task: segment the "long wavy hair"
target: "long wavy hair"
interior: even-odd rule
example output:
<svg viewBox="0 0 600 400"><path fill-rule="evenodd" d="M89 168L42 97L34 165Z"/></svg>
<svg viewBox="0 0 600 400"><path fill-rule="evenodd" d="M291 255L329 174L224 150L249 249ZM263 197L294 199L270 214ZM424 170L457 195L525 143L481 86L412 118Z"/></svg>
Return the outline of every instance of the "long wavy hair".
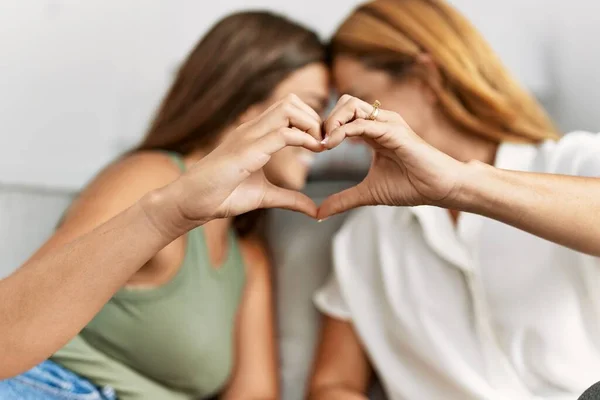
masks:
<svg viewBox="0 0 600 400"><path fill-rule="evenodd" d="M185 155L200 149L209 151L214 147L223 131L236 123L246 110L252 106L268 99L277 85L295 71L315 62L326 62L327 50L315 33L283 17L267 12L256 11L236 13L221 20L201 39L182 65L168 93L164 99L144 140L134 151L151 150L169 151ZM235 218L234 226L239 236L244 236L255 231L262 219L263 211L258 210Z"/></svg>
<svg viewBox="0 0 600 400"><path fill-rule="evenodd" d="M512 77L483 37L466 18L444 0L375 0L359 7L350 15L335 34L331 43L332 56L344 54L356 57L368 66L386 71L398 77L423 73L418 67L417 57L422 54L428 54L439 69L442 77L442 85L433 87L442 110L448 118L461 128L494 141L533 142L558 138L559 133L541 105L521 86Z"/></svg>

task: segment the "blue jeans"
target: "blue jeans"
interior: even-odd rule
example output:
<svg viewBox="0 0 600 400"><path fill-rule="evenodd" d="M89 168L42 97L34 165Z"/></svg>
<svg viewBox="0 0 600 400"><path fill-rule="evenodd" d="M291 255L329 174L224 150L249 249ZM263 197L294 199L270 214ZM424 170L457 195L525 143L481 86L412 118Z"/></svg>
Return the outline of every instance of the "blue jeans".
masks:
<svg viewBox="0 0 600 400"><path fill-rule="evenodd" d="M57 364L51 361L46 361L23 374L11 379L0 381L0 400L115 400L117 396L112 388L98 388L90 381L77 375Z"/></svg>

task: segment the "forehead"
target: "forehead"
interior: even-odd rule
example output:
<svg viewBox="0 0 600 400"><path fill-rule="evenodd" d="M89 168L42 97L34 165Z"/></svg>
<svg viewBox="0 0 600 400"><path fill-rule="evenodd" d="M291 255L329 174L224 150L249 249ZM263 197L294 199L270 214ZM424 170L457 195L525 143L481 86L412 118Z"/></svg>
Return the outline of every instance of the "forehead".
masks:
<svg viewBox="0 0 600 400"><path fill-rule="evenodd" d="M324 64L319 63L315 63L306 66L294 72L277 86L276 93L283 95L291 92L295 93L302 92L309 92L321 96L327 96L329 88L329 72Z"/></svg>
<svg viewBox="0 0 600 400"><path fill-rule="evenodd" d="M333 65L333 78L336 88L340 94L354 94L367 93L386 88L392 83L389 75L382 71L366 68L358 59L351 57L342 55L335 58Z"/></svg>

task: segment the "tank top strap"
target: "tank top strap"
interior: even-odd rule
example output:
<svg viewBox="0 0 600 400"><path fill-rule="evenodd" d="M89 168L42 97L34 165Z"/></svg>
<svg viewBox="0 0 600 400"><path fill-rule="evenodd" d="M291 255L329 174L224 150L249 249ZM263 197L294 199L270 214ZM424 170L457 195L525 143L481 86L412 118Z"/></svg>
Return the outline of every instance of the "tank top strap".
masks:
<svg viewBox="0 0 600 400"><path fill-rule="evenodd" d="M165 152L168 157L176 164L182 173L186 171L186 166L182 156L178 153L174 152L167 151L169 152Z"/></svg>
<svg viewBox="0 0 600 400"><path fill-rule="evenodd" d="M198 267L207 272L214 277L240 274L240 268L242 276L245 276L244 266L244 262L235 233L232 229L228 235L228 249L227 254L221 266L216 268L211 265L204 227L201 226L194 229L188 233L188 238L186 255L190 255L183 264L189 264L188 258L195 260L200 260ZM186 171L186 166L182 156L176 152L167 151L165 153L180 169L182 173ZM186 265L182 265L182 268L190 268Z"/></svg>

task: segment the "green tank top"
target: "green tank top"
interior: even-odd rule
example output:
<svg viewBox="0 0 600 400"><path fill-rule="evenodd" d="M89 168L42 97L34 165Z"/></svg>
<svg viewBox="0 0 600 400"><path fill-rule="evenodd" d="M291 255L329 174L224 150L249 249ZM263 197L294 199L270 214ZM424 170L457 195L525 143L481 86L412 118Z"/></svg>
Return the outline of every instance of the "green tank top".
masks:
<svg viewBox="0 0 600 400"><path fill-rule="evenodd" d="M234 232L230 231L228 253L225 262L218 268L212 268L202 226L188 233L184 260L174 278L160 287L149 289L123 289L114 296L76 338L52 357L54 361L102 386L111 386L115 388L121 400L140 399L163 400L196 399L214 395L223 389L231 373L234 360L234 332L236 315L245 283L245 272L242 258ZM184 164L177 155L172 158L184 170Z"/></svg>

